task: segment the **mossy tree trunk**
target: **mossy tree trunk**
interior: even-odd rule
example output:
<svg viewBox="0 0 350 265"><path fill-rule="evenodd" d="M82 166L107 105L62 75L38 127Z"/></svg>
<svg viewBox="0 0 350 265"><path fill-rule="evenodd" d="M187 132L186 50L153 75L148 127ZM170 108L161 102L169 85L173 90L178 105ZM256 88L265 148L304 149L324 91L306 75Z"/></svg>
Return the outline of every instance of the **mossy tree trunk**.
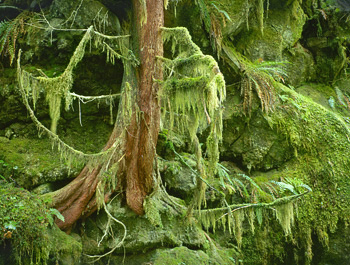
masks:
<svg viewBox="0 0 350 265"><path fill-rule="evenodd" d="M146 11L140 0L133 0L134 13L139 19L136 24L138 43L139 57L141 63L137 73L138 85L137 104L140 111L134 111L132 119L128 131L126 149L126 197L128 206L138 214L143 214L143 201L145 197L151 190L153 183L153 165L160 123L160 103L157 96L158 92L158 84L154 82L154 79L162 80L162 73L160 63L157 63L157 56L163 56L163 45L160 30L164 23L163 0L156 0L146 1Z"/></svg>
<svg viewBox="0 0 350 265"><path fill-rule="evenodd" d="M164 6L162 0L149 0L145 1L133 0L134 24L134 48L141 64L136 68L136 82L132 83L136 92L133 113L127 127L127 133L122 133L123 129L117 123L105 148L111 147L118 137L126 137L123 141L125 152L119 174L119 188L126 190L126 200L129 207L136 213L140 215L144 213L143 206L144 198L152 191L153 181L153 165L160 123L160 103L157 95L159 86L154 80L162 78L161 64L157 61L157 56L163 56L163 46L160 29L164 24ZM91 165L85 167L77 177L71 183L54 193L52 206L58 209L65 218L65 222L57 220L57 224L61 229L69 232L73 225L79 218L88 216L97 209L96 196L96 190L99 180L99 175L104 163L91 170ZM106 201L114 190L109 190L104 195Z"/></svg>

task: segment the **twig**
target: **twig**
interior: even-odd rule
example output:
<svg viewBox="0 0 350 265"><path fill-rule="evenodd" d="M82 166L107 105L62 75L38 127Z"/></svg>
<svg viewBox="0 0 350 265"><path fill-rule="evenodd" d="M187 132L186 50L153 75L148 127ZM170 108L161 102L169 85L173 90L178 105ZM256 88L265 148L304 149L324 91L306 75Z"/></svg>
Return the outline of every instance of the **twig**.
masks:
<svg viewBox="0 0 350 265"><path fill-rule="evenodd" d="M121 93L113 94L109 95L93 96L85 96L77 94L73 92L69 94L72 96L78 98L81 102L85 104L92 101L96 99L102 99L106 98L117 97L121 96ZM84 101L84 99L87 100L89 101Z"/></svg>
<svg viewBox="0 0 350 265"><path fill-rule="evenodd" d="M277 199L272 202L268 203L257 203L253 204L251 203L237 204L229 205L228 207L224 207L211 209L199 210L202 212L200 213L207 212L218 212L223 211L229 209L233 212L239 209L246 208L254 207L255 208L262 208L262 207L266 208L270 208L273 206L275 206L283 204L299 198L309 193L311 191L306 191L306 192L299 194L285 197ZM220 218L228 214L229 213L227 213L220 217ZM194 211L198 213L198 210ZM230 209L235 208L232 210Z"/></svg>
<svg viewBox="0 0 350 265"><path fill-rule="evenodd" d="M24 10L19 8L18 7L12 6L0 6L0 8L5 8L16 9L20 11Z"/></svg>
<svg viewBox="0 0 350 265"><path fill-rule="evenodd" d="M111 215L109 211L108 212L107 207L104 201L103 202L104 209L108 216L114 221L119 224L123 226L124 232L123 238L122 239L113 249L106 253L102 255L86 255L87 257L92 258L96 258L96 259L88 263L94 263L101 259L102 258L112 253L118 248L122 246L125 240L127 233L127 229L124 223L120 221Z"/></svg>

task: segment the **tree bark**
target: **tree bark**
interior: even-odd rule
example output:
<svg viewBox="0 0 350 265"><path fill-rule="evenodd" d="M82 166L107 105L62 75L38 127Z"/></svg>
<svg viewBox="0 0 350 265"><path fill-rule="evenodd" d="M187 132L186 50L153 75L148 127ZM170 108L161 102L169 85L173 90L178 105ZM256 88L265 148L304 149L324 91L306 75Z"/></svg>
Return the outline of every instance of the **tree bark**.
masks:
<svg viewBox="0 0 350 265"><path fill-rule="evenodd" d="M159 85L153 79L162 79L162 71L156 57L163 55L163 46L160 29L164 24L164 8L162 0L146 0L146 11L140 0L133 0L134 15L138 18L136 24L136 28L138 39L140 66L137 73L138 85L137 102L139 110L135 110L128 131L126 149L126 165L127 169L126 176L126 197L128 206L136 213L140 215L143 214L143 202L146 195L151 191L153 184L153 165L160 123L160 106L158 96Z"/></svg>

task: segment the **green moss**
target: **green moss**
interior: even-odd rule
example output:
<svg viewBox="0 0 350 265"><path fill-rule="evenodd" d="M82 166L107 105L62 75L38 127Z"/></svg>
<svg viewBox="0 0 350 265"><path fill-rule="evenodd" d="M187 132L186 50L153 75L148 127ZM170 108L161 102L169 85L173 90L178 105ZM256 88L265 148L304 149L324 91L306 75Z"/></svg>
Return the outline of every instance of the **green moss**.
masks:
<svg viewBox="0 0 350 265"><path fill-rule="evenodd" d="M79 264L82 252L82 245L80 241L80 237L78 235L74 234L70 236L63 232L58 227L54 226L47 231L49 242L48 246L50 250L50 261L53 262L70 265Z"/></svg>
<svg viewBox="0 0 350 265"><path fill-rule="evenodd" d="M12 248L14 258L17 264L43 264L47 261L49 253L49 249L48 245L49 239L46 233L47 225L48 227L50 213L43 202L38 197L31 194L23 189L16 188L11 185L0 182L0 227L2 231L2 235L0 238L0 245L10 243Z"/></svg>
<svg viewBox="0 0 350 265"><path fill-rule="evenodd" d="M182 265L199 264L235 264L233 260L225 259L224 263L220 263L220 260L213 259L204 252L200 250L191 250L186 247L178 247L171 249L166 249L162 250L162 249L157 250L155 256L152 260L154 265L161 265L166 264L173 265L184 264Z"/></svg>
<svg viewBox="0 0 350 265"><path fill-rule="evenodd" d="M294 235L299 243L304 242L306 260L311 260L312 256L310 230L319 235L319 240L327 244L327 233L335 231L340 220L350 223L350 184L348 175L350 164L350 142L349 138L350 134L348 126L338 115L307 98L284 87L281 92L284 103L290 103L281 106L273 113L266 117L271 126L281 133L295 150L295 157L275 172L276 176L284 178L298 177L313 188L313 192L305 197L298 208L298 227Z"/></svg>
<svg viewBox="0 0 350 265"><path fill-rule="evenodd" d="M163 226L161 218L159 211L160 206L158 204L160 203L159 199L156 199L152 197L154 196L150 196L148 197L147 197L144 203L144 207L146 215L146 217L150 222L154 226L162 228Z"/></svg>
<svg viewBox="0 0 350 265"><path fill-rule="evenodd" d="M236 46L239 51L245 51L247 56L253 60L261 58L265 60L282 60L282 51L287 48L294 46L297 41L301 38L303 27L306 21L306 17L298 1L293 1L292 5L287 8L281 10L271 9L268 12L268 16L264 24L264 35L261 34L261 28L252 18L252 30L246 32L240 36Z"/></svg>
<svg viewBox="0 0 350 265"><path fill-rule="evenodd" d="M167 264L171 265L184 264L196 264L196 262L202 264L208 264L209 262L209 258L204 252L200 251L196 251L190 250L185 247L180 247L169 250L158 250L154 262L155 265Z"/></svg>
<svg viewBox="0 0 350 265"><path fill-rule="evenodd" d="M68 178L73 173L77 172L81 165L76 165L69 168L63 163L55 151L52 150L52 146L49 139L37 139L15 138L9 140L3 137L0 137L0 145L2 149L7 151L5 152L0 152L0 159L6 162L9 166L0 168L0 172L6 177L10 176L21 186L27 188L32 188L43 183L52 182Z"/></svg>

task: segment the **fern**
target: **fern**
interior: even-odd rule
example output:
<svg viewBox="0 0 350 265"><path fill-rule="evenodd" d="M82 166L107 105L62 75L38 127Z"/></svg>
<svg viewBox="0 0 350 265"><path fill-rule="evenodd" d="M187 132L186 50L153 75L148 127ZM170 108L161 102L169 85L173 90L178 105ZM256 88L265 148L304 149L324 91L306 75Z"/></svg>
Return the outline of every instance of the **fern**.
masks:
<svg viewBox="0 0 350 265"><path fill-rule="evenodd" d="M240 173L233 176L230 174L230 170L221 164L217 162L217 174L221 188L228 191L232 195L231 191L239 193L243 199L243 203L232 204L228 204L224 195L224 199L221 203L222 207L208 209L204 209L193 211L202 225L205 229L213 228L214 233L217 226L221 227L225 231L227 227L229 232L233 233L240 246L244 229L243 228L243 223L247 218L251 230L254 234L255 226L255 219L259 225L262 225L264 213L270 209L274 210L275 215L283 230L286 236L291 234L291 227L294 222L294 202L299 198L311 191L311 188L298 179L292 179L288 178L282 179L280 182L274 181L263 183L259 185L254 179L244 174ZM289 196L288 195L282 196L285 191L289 191L295 194ZM217 189L213 188L216 192L220 192Z"/></svg>
<svg viewBox="0 0 350 265"><path fill-rule="evenodd" d="M217 162L217 169L216 169L218 177L219 177L222 188L231 191L235 192L239 192L240 196L245 198L249 198L250 196L246 187L242 181L237 178L231 176L229 170L221 164Z"/></svg>
<svg viewBox="0 0 350 265"><path fill-rule="evenodd" d="M13 20L11 21L4 21L0 22L0 52L1 56L9 56L10 64L11 66L16 56L16 48L18 40L20 36L26 33L25 22L33 17L31 12L24 11Z"/></svg>
<svg viewBox="0 0 350 265"><path fill-rule="evenodd" d="M284 192L288 191L296 195L303 193L306 189L309 193L310 192L313 190L308 185L304 183L299 179L295 178L296 179L286 178L285 178L280 181L275 181L271 180L270 182L280 188L280 193L284 193Z"/></svg>
<svg viewBox="0 0 350 265"><path fill-rule="evenodd" d="M253 90L260 99L262 111L268 112L273 110L276 99L275 85L275 81L280 81L284 82L284 78L288 75L282 67L289 62L284 61L280 62L266 62L260 59L253 62L250 61L235 50L234 48L227 45L223 45L223 49L225 53L224 59L228 62L231 67L239 70L241 77L240 88L243 99L243 111L250 116L252 107Z"/></svg>
<svg viewBox="0 0 350 265"><path fill-rule="evenodd" d="M265 193L257 183L250 177L244 174L238 174L250 183L254 188L260 192L260 194L264 194Z"/></svg>
<svg viewBox="0 0 350 265"><path fill-rule="evenodd" d="M216 1L211 1L207 4L205 0L196 0L195 3L199 8L200 18L204 26L205 31L209 34L210 39L213 50L217 52L218 59L221 55L223 37L222 28L226 26L226 21L232 22L231 18L228 13L224 9L223 4Z"/></svg>
<svg viewBox="0 0 350 265"><path fill-rule="evenodd" d="M286 191L287 190L294 194L297 194L295 190L294 189L293 185L291 185L287 183L274 181L272 181L270 182L278 186L282 191Z"/></svg>

